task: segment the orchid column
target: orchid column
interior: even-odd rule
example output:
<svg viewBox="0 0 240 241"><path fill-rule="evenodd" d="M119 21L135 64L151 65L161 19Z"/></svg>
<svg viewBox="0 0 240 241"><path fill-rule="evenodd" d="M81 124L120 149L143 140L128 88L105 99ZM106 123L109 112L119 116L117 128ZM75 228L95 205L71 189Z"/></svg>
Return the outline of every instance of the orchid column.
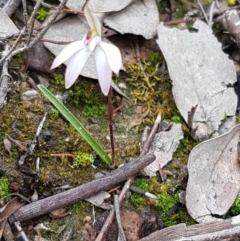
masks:
<svg viewBox="0 0 240 241"><path fill-rule="evenodd" d="M106 96L108 95L111 86L112 76L112 72L118 74L122 65L122 59L121 54L118 48L112 44L103 42L101 36L101 24L95 15L94 16L86 5L84 10L85 16L87 20L90 27L89 32L85 34L82 40L74 42L66 46L61 52L55 59L52 65L51 69L58 67L61 64L68 60L69 62L65 74L65 86L68 90L74 83L80 74L83 68L91 54L93 54L95 59L95 63L96 67L98 80L102 93ZM111 131L112 106L110 106L111 95L109 95L108 107L109 109L109 119L110 133ZM112 145L112 156L114 153L113 141L111 141Z"/></svg>

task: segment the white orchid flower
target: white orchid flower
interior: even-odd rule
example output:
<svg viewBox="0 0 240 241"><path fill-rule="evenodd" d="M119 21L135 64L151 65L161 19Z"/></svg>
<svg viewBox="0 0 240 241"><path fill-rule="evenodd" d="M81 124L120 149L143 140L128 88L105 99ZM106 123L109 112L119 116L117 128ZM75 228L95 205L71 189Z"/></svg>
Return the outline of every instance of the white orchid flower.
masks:
<svg viewBox="0 0 240 241"><path fill-rule="evenodd" d="M117 74L118 74L122 65L122 61L121 54L118 48L111 44L103 42L101 36L101 24L95 15L92 14L88 7L85 7L84 12L89 25L91 29L83 38L81 41L76 41L66 46L61 52L55 59L51 67L51 69L55 68L69 59L65 75L65 86L68 90L74 83L80 74L82 70L88 59L92 53L94 54L95 62L97 73L98 80L101 88L102 93L107 96L111 85L112 77L112 71Z"/></svg>

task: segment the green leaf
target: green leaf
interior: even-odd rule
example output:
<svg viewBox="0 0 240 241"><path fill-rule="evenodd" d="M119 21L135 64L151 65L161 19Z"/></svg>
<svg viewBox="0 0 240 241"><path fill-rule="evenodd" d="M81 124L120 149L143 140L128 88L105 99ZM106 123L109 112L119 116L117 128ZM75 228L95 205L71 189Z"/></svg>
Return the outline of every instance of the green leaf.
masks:
<svg viewBox="0 0 240 241"><path fill-rule="evenodd" d="M43 93L43 94L58 110L71 124L80 134L93 149L107 165L110 165L111 161L110 157L107 154L98 143L90 134L79 121L64 105L64 104L57 99L47 88L42 85L38 85L39 90Z"/></svg>

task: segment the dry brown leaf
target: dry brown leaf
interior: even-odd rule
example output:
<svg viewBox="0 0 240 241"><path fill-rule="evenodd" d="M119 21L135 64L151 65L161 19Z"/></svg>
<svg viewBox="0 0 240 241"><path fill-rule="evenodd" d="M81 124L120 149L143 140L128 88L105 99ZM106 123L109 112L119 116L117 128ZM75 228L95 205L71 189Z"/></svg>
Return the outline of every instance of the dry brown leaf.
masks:
<svg viewBox="0 0 240 241"><path fill-rule="evenodd" d="M24 203L20 203L18 200L18 198L14 198L10 201L4 206L0 209L0 221L2 221L8 218L9 217L21 207L25 204Z"/></svg>
<svg viewBox="0 0 240 241"><path fill-rule="evenodd" d="M64 217L68 215L68 212L65 212L65 209L61 208L59 209L57 209L50 212L49 215L50 217L55 219Z"/></svg>
<svg viewBox="0 0 240 241"><path fill-rule="evenodd" d="M197 222L207 222L216 220L216 216L225 215L233 203L240 190L240 175L239 152L239 139L240 125L236 125L232 130L225 134L201 143L194 148L189 155L188 166L189 177L186 192L186 205L189 213Z"/></svg>

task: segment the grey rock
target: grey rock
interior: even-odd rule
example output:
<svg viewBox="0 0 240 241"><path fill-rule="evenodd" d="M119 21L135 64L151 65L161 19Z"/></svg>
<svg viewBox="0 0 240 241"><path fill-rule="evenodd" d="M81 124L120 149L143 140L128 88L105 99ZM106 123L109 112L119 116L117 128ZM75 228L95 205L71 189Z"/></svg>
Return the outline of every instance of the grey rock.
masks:
<svg viewBox="0 0 240 241"><path fill-rule="evenodd" d="M143 0L141 1L136 1L131 4L126 8L121 11L114 13L110 14L109 16L104 19L104 24L112 29L117 31L122 34L130 33L136 35L142 35L145 39L150 39L157 35L157 27L159 23L159 14L157 6L155 0Z"/></svg>
<svg viewBox="0 0 240 241"><path fill-rule="evenodd" d="M5 12L1 9L0 10L0 24L1 22L0 29L0 37L3 38L12 34L17 34L19 31L15 25Z"/></svg>
<svg viewBox="0 0 240 241"><path fill-rule="evenodd" d="M36 71L44 73L48 73L50 72L50 68L52 64L52 61L51 54L46 48L42 42L39 42L33 46L29 51L24 52L24 59L27 64L28 64L28 68L29 68Z"/></svg>
<svg viewBox="0 0 240 241"><path fill-rule="evenodd" d="M121 10L128 6L134 0L123 0L119 1L105 0L100 1L98 0L90 0L88 4L88 7L94 12L102 12L106 13L109 12L116 12ZM77 1L77 2L79 1L75 0L73 1Z"/></svg>

